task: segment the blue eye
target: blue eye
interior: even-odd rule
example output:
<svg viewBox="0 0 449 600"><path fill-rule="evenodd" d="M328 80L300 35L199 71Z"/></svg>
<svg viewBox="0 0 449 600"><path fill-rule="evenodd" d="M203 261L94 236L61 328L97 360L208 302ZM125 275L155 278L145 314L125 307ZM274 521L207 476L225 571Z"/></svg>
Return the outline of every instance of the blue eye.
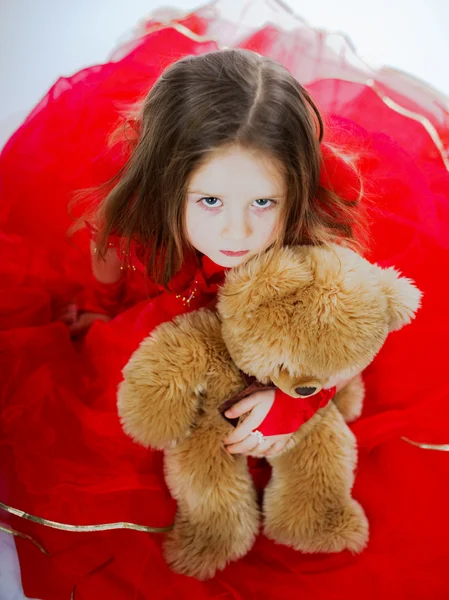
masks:
<svg viewBox="0 0 449 600"><path fill-rule="evenodd" d="M212 197L204 197L206 198L202 198L200 201L204 206L213 208L218 206L217 203L217 202L221 202L218 198Z"/></svg>
<svg viewBox="0 0 449 600"><path fill-rule="evenodd" d="M223 204L221 200L215 197L203 197L198 201L206 208L212 208L210 209L220 208ZM253 206L257 208L270 208L278 203L274 200L262 198L254 201Z"/></svg>
<svg viewBox="0 0 449 600"><path fill-rule="evenodd" d="M257 206L263 208L267 206L271 206L272 203L273 205L273 201L269 199L259 199L254 202L259 203Z"/></svg>

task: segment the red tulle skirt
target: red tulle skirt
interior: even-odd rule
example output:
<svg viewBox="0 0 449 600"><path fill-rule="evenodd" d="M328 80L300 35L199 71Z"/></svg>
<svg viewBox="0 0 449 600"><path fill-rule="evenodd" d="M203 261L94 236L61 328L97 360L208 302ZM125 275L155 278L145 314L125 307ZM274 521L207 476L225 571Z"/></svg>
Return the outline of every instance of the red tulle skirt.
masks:
<svg viewBox="0 0 449 600"><path fill-rule="evenodd" d="M154 20L147 23L138 36L116 52L109 62L58 80L6 145L1 157L0 364L0 501L47 520L74 525L126 522L160 528L171 524L176 508L164 484L161 453L144 450L125 437L117 420L115 393L121 369L146 331L149 304L135 274L130 274L129 298L121 313L108 323L95 323L83 340L74 342L57 314L74 299L90 276L88 243L84 233L68 239L65 232L71 223L67 207L73 191L100 184L114 175L125 159L118 145L108 146L108 136L129 108L147 92L164 67L181 56L206 52L223 45L246 47L279 60L310 90L329 124L326 138L363 157L360 163L367 190L372 238L369 258L383 266L392 265L414 280L424 293L423 306L413 324L392 335L365 374L367 394L363 416L352 426L360 448L354 495L365 509L371 526L370 546L358 557L349 553L304 555L259 536L251 552L206 583L173 574L164 563L161 548L164 534L124 529L88 532L60 530L3 512L0 516L9 526L39 542L47 554L29 539L16 537L25 594L44 599L69 598L74 589L76 600L165 598L250 599L306 598L310 600L449 599L449 520L447 516L449 456L442 445L449 443L449 322L447 318L449 275L449 116L445 99L422 84L390 69L373 73L357 59L343 39L314 31L278 8L264 27L255 18L268 5L255 1L241 18L230 20L223 11L227 3L214 4L166 27ZM253 475L260 488L269 476L268 466L259 462L252 465Z"/></svg>

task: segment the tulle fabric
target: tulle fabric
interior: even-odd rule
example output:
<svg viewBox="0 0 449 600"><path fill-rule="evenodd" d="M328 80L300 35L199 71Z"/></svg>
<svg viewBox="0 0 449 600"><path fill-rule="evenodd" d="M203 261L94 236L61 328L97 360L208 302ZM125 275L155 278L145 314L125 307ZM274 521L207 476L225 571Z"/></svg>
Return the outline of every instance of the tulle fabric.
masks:
<svg viewBox="0 0 449 600"><path fill-rule="evenodd" d="M126 270L126 296L112 321L94 324L84 339L72 342L67 327L56 319L61 310L78 299L90 278L88 231L69 239L66 234L71 221L66 207L74 191L104 183L123 165L130 147L119 137L108 145L109 134L151 86L164 67L181 56L205 52L225 45L246 47L279 60L308 88L326 117L326 143L344 150L348 157L357 156L356 166L363 181L364 207L371 226L370 260L396 268L415 281L424 293L423 306L413 324L392 335L365 375L367 394L363 415L352 427L361 449L354 493L366 510L371 526L370 546L358 557L348 553L304 555L259 536L253 551L206 583L173 574L162 559L163 535L127 530L81 533L60 531L11 516L8 524L43 544L47 556L28 540L17 538L24 588L27 596L59 600L74 593L77 600L139 598L263 598L306 597L310 600L364 599L445 600L449 594L447 574L449 527L447 512L448 453L413 446L403 438L439 445L449 442L447 347L449 328L446 318L449 266L449 177L447 169L448 117L444 98L422 84L392 71L371 72L357 59L344 39L315 32L275 3L246 3L246 16L227 16L228 4L220 1L161 29L162 16L144 23L140 34L116 51L110 61L58 80L6 145L0 160L1 193L0 332L1 371L0 498L5 503L46 519L78 526L123 521L161 528L172 522L176 506L164 485L161 453L144 450L123 436L116 413L115 394L122 367L149 329L180 311L175 295L188 295L195 280L201 279L201 303L213 303L218 283L212 266L187 263L176 281L176 293L170 296L148 283L140 269ZM343 170L329 170L332 187L351 196L355 178ZM252 462L252 475L261 489L270 475L264 462ZM270 24L264 25L257 19L271 6Z"/></svg>

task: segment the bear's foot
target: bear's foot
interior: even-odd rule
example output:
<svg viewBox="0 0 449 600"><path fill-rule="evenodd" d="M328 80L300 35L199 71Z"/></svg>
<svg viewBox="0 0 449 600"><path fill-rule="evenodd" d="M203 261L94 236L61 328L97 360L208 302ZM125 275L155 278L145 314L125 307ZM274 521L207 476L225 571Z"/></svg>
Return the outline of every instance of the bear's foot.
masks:
<svg viewBox="0 0 449 600"><path fill-rule="evenodd" d="M283 518L273 516L265 522L264 532L267 537L278 543L290 546L297 550L307 553L314 553L323 552L330 553L348 550L355 554L361 552L367 545L369 533L368 522L362 507L354 500L345 506L341 505L332 505L317 512L311 505L303 510L297 511L292 510L290 515L283 514Z"/></svg>
<svg viewBox="0 0 449 600"><path fill-rule="evenodd" d="M216 571L224 569L228 563L244 556L253 546L257 532L256 527L245 527L243 522L238 530L230 527L220 530L209 527L205 524L198 523L195 527L188 522L179 520L172 531L167 535L164 548L166 561L174 572L203 580L210 579L215 575Z"/></svg>

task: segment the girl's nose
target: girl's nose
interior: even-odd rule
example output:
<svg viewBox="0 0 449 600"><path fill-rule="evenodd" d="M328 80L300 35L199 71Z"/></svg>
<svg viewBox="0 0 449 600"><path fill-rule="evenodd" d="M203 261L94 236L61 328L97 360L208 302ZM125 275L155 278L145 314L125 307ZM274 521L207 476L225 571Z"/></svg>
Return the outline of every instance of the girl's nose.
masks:
<svg viewBox="0 0 449 600"><path fill-rule="evenodd" d="M252 232L252 229L248 219L242 213L235 215L229 215L224 224L222 231L222 236L224 239L235 240L244 240L251 236Z"/></svg>

